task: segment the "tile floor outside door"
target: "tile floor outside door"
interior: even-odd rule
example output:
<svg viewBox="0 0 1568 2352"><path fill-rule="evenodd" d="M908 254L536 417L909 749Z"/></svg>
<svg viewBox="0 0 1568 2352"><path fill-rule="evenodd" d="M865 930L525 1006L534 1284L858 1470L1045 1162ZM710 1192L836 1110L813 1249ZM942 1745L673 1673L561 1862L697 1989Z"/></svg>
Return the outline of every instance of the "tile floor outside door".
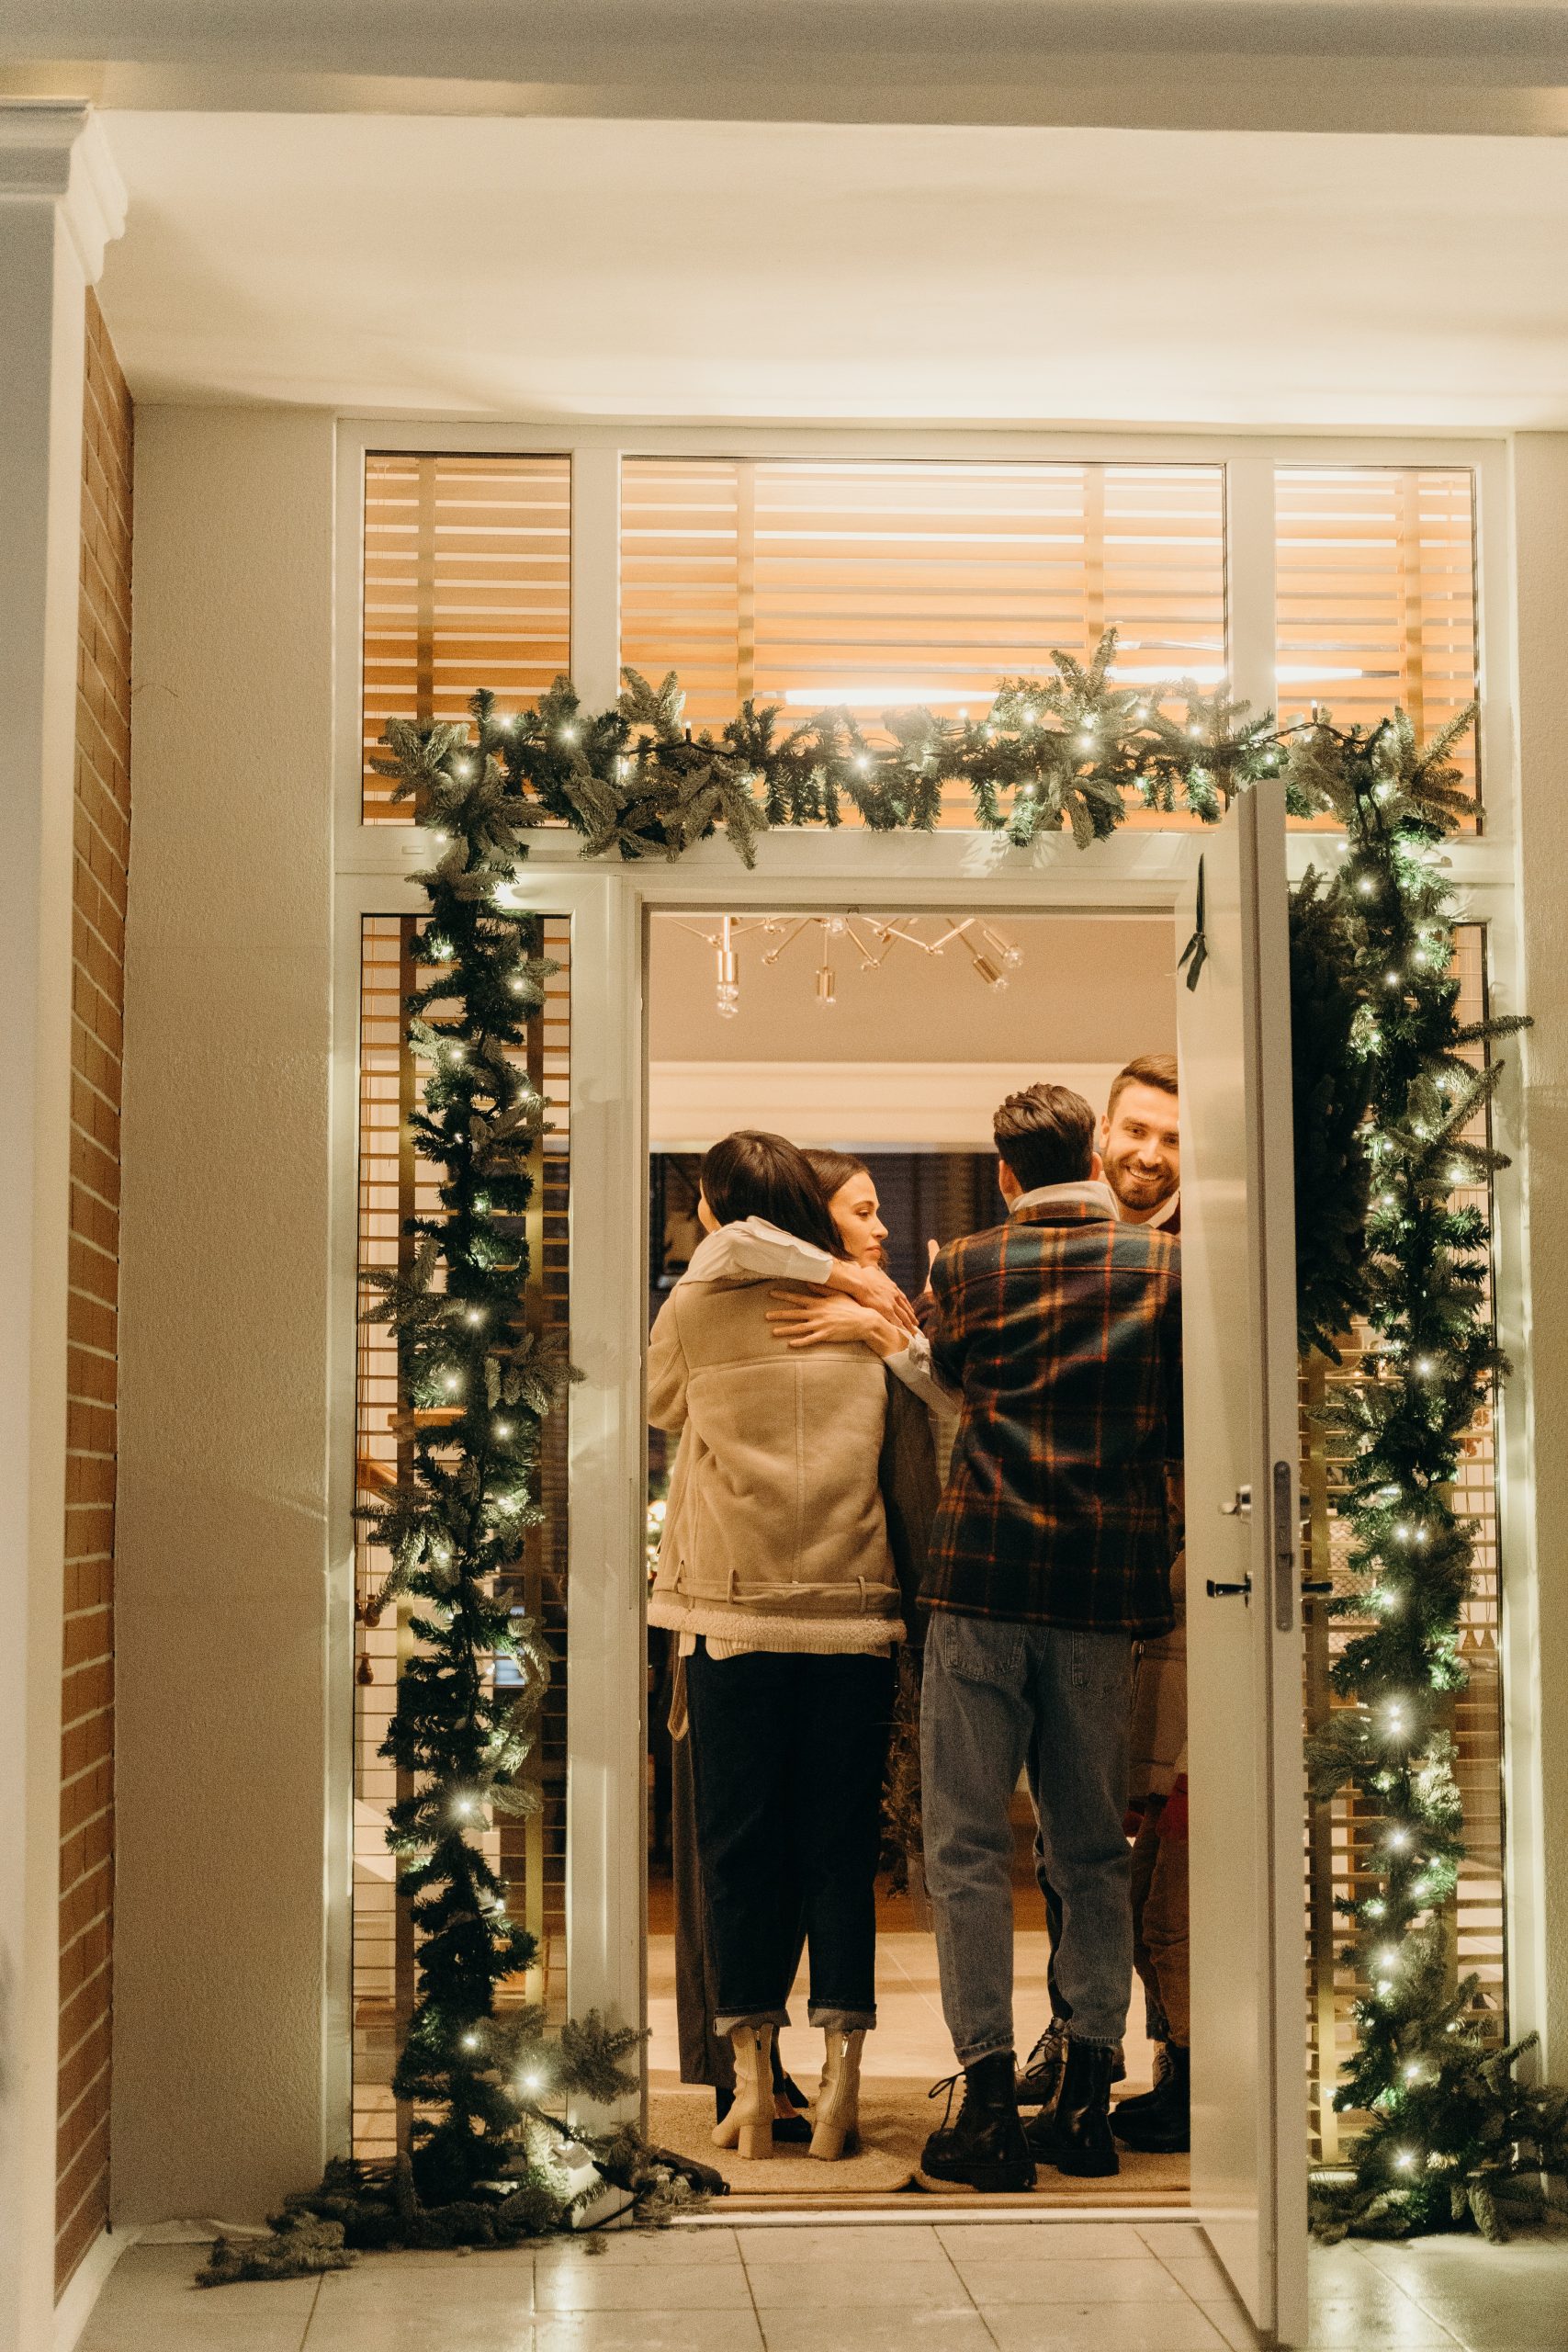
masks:
<svg viewBox="0 0 1568 2352"><path fill-rule="evenodd" d="M554 2241L531 2253L379 2256L320 2279L197 2290L190 2284L200 2250L190 2245L133 2245L120 2260L80 2342L79 2352L1245 2352L1256 2340L1196 2227L1184 2223L1033 2220L1022 2222L773 2224L705 2222L661 2233L614 2232L595 2256L578 2243ZM1568 2346L1568 2233L1495 2249L1469 2239L1313 2251L1313 2346L1332 2352L1557 2352Z"/></svg>

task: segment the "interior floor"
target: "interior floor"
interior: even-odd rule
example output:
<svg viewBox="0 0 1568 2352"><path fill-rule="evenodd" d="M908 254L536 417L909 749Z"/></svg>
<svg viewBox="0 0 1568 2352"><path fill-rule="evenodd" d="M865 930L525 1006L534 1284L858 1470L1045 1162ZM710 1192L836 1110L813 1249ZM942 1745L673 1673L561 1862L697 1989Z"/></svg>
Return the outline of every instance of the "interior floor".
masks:
<svg viewBox="0 0 1568 2352"><path fill-rule="evenodd" d="M953 2075L955 2063L942 2013L934 1939L919 1897L882 1895L878 1905L877 2025L863 2047L861 2148L830 2165L811 2158L804 2146L777 2145L771 2160L749 2161L713 2146L714 2097L710 2088L680 2082L675 2004L674 1949L669 1881L655 1879L650 1888L649 1948L649 2127L653 2141L719 2169L736 2199L764 2205L852 2205L905 2192L958 2205L975 2202L975 2192L921 2183L918 2161L926 2135L942 2120L945 2089L932 2102L932 2087ZM986 2194L986 2208L1010 2203L1030 2207L1186 2206L1189 2193L1189 2157L1122 2152L1117 2177L1080 2182L1042 2165L1032 2193L1013 2199ZM1049 2018L1046 1977L1049 1951L1038 1894L1028 1874L1027 1829L1020 1822L1020 1878L1015 1895L1015 2011L1020 2050L1026 2052ZM804 1962L790 2007L795 2022L780 2036L784 2066L809 2098L821 2064L821 2038L806 2025L807 1971ZM1144 2030L1142 1995L1135 1984L1124 2048L1127 2075L1122 2097L1151 2086L1154 2052Z"/></svg>

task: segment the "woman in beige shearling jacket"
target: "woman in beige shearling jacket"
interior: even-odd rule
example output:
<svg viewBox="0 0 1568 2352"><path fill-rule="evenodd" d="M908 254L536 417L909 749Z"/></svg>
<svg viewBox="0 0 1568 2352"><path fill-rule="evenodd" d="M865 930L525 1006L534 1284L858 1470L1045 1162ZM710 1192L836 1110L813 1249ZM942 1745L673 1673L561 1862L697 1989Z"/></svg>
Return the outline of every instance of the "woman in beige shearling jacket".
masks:
<svg viewBox="0 0 1568 2352"><path fill-rule="evenodd" d="M874 2021L874 1893L882 1780L893 1690L892 1647L905 1633L877 1477L887 1394L881 1361L857 1340L798 1351L780 1344L768 1320L776 1283L738 1272L722 1228L756 1217L837 1256L840 1246L812 1169L784 1138L748 1134L725 1138L704 1160L702 1215L708 1235L656 1319L649 1357L649 1419L680 1436L649 1618L680 1635L685 1671L699 1857L718 2007L715 2030L728 2035L736 2053L736 2101L715 2136L753 2156L772 2152L771 2038L783 2018L803 1924L811 1963L810 2019L829 2042L812 2152L837 2156L853 2125L860 2041Z"/></svg>

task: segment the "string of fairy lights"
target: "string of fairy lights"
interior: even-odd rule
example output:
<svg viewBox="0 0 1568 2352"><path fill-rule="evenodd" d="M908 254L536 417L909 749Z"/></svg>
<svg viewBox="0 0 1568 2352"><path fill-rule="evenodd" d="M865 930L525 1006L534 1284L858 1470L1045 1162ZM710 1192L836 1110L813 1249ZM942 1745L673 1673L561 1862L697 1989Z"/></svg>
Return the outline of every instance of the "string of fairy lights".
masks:
<svg viewBox="0 0 1568 2352"><path fill-rule="evenodd" d="M415 1139L443 1167L442 1217L430 1223L413 1278L389 1278L381 1310L396 1330L409 1395L442 1416L414 1441L418 1472L406 1492L375 1505L377 1532L420 1602L433 1661L401 1684L388 1749L419 1783L391 1827L419 1928L420 1997L398 2066L399 2096L423 2102L426 2179L496 2164L552 2065L502 2045L495 1997L518 1952L475 1840L517 1786L523 1724L488 1690L489 1661L518 1628L494 1603L495 1580L537 1502L537 1425L551 1383L520 1370L520 1159L541 1107L524 1099L507 1053L536 993L517 879L531 827L552 819L572 828L588 855L676 857L720 831L748 864L772 827L840 823L851 810L872 831L930 830L942 818L944 784L967 786L976 824L1021 848L1065 828L1082 847L1112 834L1133 804L1216 820L1237 791L1276 781L1292 815L1335 817L1341 840L1334 873L1312 885L1356 1011L1339 1080L1364 1101L1368 1202L1354 1267L1375 1346L1336 1405L1352 1457L1341 1505L1351 1525L1350 1582L1330 1606L1365 1621L1333 1668L1341 1704L1314 1739L1310 1762L1319 1794L1349 1781L1379 1823L1371 1888L1355 1903L1346 1953L1359 1979L1359 2042L1338 2104L1369 2119L1345 2176L1319 2189L1320 2226L1398 2231L1465 2217L1496 2227L1504 2199L1568 2158L1568 2120L1480 2030L1474 1984L1450 1983L1444 1913L1462 1853L1462 1816L1440 1704L1461 1678L1457 1636L1473 1544L1450 1498L1459 1442L1504 1371L1485 1310L1486 1216L1452 1194L1485 1183L1498 1158L1476 1135L1497 1074L1468 1058L1510 1023L1458 1023L1453 901L1434 851L1470 807L1450 755L1464 719L1424 748L1398 713L1373 728L1336 729L1323 713L1287 729L1188 681L1162 689L1116 687L1111 635L1086 664L1060 655L1048 680L1003 680L983 718L893 711L874 743L847 712L822 712L780 733L776 712L746 705L717 736L684 728L677 680L654 687L632 674L615 709L586 714L566 680L521 714L476 693L470 726L389 724L385 763L431 842L429 958L443 969L411 1006L431 1071ZM490 1922L483 1936L457 1933L457 1912Z"/></svg>

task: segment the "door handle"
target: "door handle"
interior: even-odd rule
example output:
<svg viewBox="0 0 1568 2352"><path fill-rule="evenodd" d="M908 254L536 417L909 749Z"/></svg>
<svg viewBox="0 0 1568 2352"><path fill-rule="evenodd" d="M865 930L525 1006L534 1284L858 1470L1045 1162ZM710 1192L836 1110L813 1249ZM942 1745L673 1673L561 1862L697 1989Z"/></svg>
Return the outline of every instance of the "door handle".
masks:
<svg viewBox="0 0 1568 2352"><path fill-rule="evenodd" d="M1276 1631L1291 1633L1295 1624L1297 1568L1296 1529L1292 1517L1296 1498L1294 1476L1290 1464L1279 1460L1273 1467L1273 1569Z"/></svg>
<svg viewBox="0 0 1568 2352"><path fill-rule="evenodd" d="M1232 1500L1218 1507L1220 1516L1250 1517L1252 1507L1252 1489L1249 1484L1237 1487Z"/></svg>
<svg viewBox="0 0 1568 2352"><path fill-rule="evenodd" d="M1209 1597L1231 1597L1239 1595L1249 1601L1251 1588L1251 1578L1249 1575L1239 1582L1218 1582L1213 1579L1207 1580L1206 1589Z"/></svg>

